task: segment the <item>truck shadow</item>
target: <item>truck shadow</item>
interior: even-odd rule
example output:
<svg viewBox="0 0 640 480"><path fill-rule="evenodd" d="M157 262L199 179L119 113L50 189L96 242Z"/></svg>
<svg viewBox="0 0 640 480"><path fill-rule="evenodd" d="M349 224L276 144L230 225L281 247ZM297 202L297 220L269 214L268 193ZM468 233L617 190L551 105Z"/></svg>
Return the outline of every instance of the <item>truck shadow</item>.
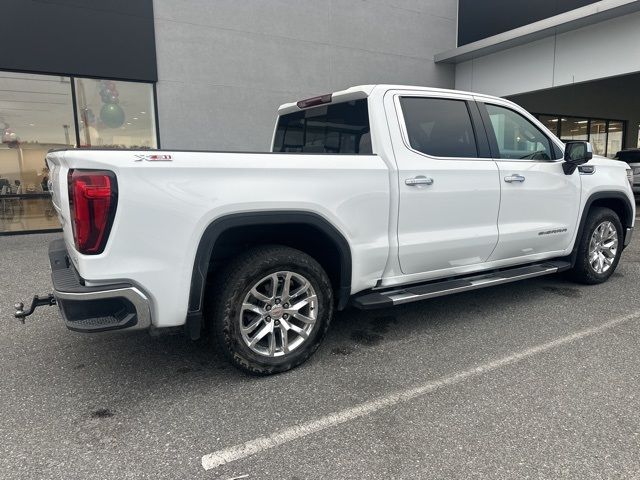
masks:
<svg viewBox="0 0 640 480"><path fill-rule="evenodd" d="M72 395L84 406L83 421L107 421L125 411L127 416L146 409L151 399L166 398L173 404L192 402L195 397L217 402L231 410L236 400L265 391L265 402L279 395L309 388L309 378L333 378L337 368L358 369L369 377L368 382L377 382L387 367L380 349L398 349L398 355L407 355L407 345L414 341L422 350L422 357L416 367L438 359L436 351L430 353L430 347L448 345L451 356L461 347L456 340L463 333L469 342L478 332L499 339L500 332L522 329L527 322L537 321L544 327L544 318L520 318L522 312L549 301L554 301L554 308L570 308L586 287L577 286L558 277L549 277L449 296L383 310L361 311L350 308L336 315L323 345L307 363L290 372L270 377L253 377L235 369L204 339L193 342L180 335L152 337L145 333L87 336L66 331L59 321L51 339L34 340L39 346L25 379L35 372L35 379L53 375L55 379L44 388L61 397ZM287 376L286 387L281 381Z"/></svg>

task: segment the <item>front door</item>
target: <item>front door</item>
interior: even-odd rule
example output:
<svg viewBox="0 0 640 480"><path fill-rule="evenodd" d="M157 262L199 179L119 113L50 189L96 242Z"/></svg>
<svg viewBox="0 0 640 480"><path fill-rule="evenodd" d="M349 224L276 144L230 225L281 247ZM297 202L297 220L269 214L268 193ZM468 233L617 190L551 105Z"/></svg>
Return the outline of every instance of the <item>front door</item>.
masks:
<svg viewBox="0 0 640 480"><path fill-rule="evenodd" d="M523 114L506 105L480 103L479 106L484 116L489 138L499 170L502 189L500 212L498 222L499 242L489 260L493 261L521 258L530 256L534 259L558 256L570 246L577 225L581 190L580 174L577 170L571 175L565 175L562 166L562 151L548 135Z"/></svg>
<svg viewBox="0 0 640 480"><path fill-rule="evenodd" d="M448 96L419 95L401 94L396 96L395 104L402 131L401 145L393 145L398 168L399 196L398 236L400 266L404 275L465 267L485 262L498 242L497 218L500 200L500 186L497 165L490 157L486 136L476 136L472 116L477 125L480 117L473 99L464 95Z"/></svg>

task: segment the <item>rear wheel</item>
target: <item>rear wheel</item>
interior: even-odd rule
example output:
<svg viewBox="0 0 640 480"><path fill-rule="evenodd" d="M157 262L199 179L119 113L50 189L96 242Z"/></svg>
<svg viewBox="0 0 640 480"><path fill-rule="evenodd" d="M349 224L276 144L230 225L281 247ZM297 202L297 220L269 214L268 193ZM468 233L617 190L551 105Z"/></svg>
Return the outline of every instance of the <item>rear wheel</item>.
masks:
<svg viewBox="0 0 640 480"><path fill-rule="evenodd" d="M264 375L282 372L298 366L309 358L319 346L331 321L333 310L332 288L326 273L314 259L303 252L288 247L268 246L254 248L234 259L215 280L211 301L214 305L209 320L215 344L235 366L250 373Z"/></svg>
<svg viewBox="0 0 640 480"><path fill-rule="evenodd" d="M622 224L617 214L609 208L597 207L590 211L583 231L582 238L578 239L579 243L576 262L571 274L574 280L587 284L597 284L606 281L614 272L617 266L622 252L623 238Z"/></svg>

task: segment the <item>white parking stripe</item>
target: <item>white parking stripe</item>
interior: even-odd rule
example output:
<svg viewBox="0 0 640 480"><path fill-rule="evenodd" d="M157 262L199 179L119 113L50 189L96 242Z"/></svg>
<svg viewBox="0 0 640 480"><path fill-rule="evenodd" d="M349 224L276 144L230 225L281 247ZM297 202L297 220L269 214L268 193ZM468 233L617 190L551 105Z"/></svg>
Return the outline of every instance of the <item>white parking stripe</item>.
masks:
<svg viewBox="0 0 640 480"><path fill-rule="evenodd" d="M233 446L202 456L202 465L205 470L209 470L273 448L291 441L373 413L384 408L403 403L435 391L441 388L459 383L469 378L483 374L520 361L566 344L571 343L617 326L640 317L640 310L627 315L611 320L600 325L582 330L526 349L464 371L405 390L386 395L299 425L294 426Z"/></svg>

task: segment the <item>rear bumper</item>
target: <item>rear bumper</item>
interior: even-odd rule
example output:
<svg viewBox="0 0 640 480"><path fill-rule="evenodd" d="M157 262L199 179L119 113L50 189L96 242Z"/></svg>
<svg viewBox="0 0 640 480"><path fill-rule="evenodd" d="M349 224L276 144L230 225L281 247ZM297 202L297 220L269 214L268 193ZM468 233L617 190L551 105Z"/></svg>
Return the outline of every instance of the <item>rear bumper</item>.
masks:
<svg viewBox="0 0 640 480"><path fill-rule="evenodd" d="M122 283L98 286L86 286L84 281L80 276L69 259L64 241L60 239L49 243L49 257L51 266L54 294L66 325L70 330L82 332L100 332L116 330L137 330L146 329L151 326L151 311L148 297L137 287L128 283Z"/></svg>

